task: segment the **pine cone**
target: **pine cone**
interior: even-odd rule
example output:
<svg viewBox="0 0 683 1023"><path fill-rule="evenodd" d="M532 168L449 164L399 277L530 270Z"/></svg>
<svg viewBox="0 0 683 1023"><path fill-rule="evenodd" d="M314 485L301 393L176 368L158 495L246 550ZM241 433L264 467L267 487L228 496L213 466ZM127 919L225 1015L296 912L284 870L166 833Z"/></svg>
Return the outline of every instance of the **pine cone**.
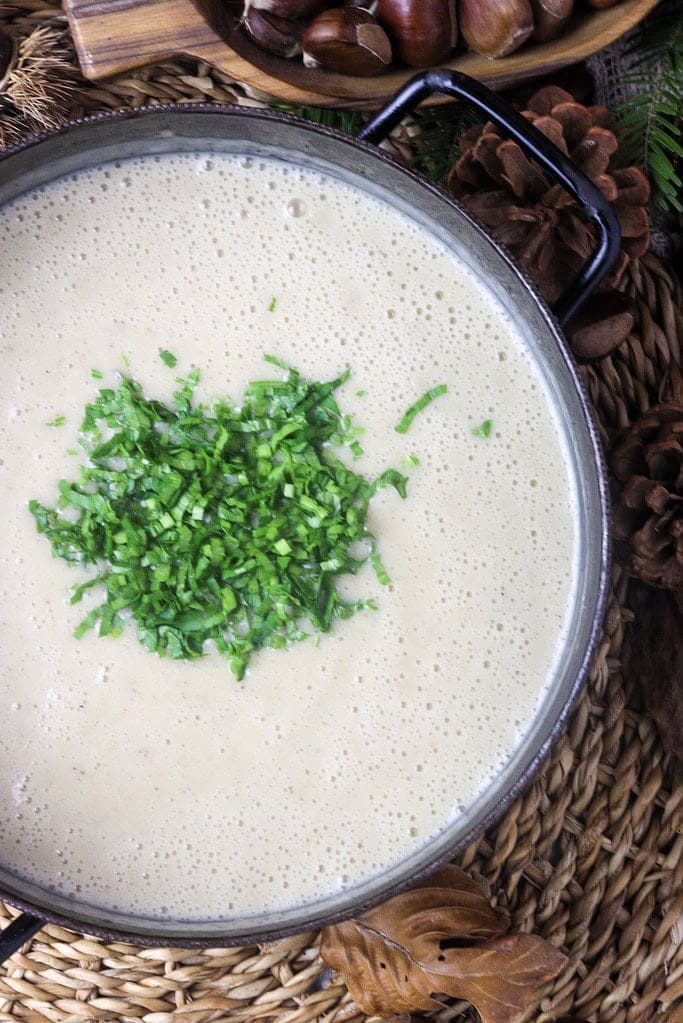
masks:
<svg viewBox="0 0 683 1023"><path fill-rule="evenodd" d="M683 592L683 403L671 402L653 407L620 438L612 453L611 462L614 475L623 486L615 502L614 522L616 540L626 542L630 550L630 569L643 581L652 586Z"/></svg>
<svg viewBox="0 0 683 1023"><path fill-rule="evenodd" d="M501 138L495 126L489 122L466 131L461 140L461 156L447 178L448 187L512 253L531 275L549 304L556 300L586 261L595 245L594 229L584 220L579 204L558 185L551 184L543 172L525 156L517 142ZM541 88L530 99L523 115L564 152L597 185L614 207L623 236L620 257L592 302L592 307L581 323L581 336L575 340L575 349L582 358L601 358L624 340L633 324L632 310L619 291L606 307L600 294L614 293L630 260L646 253L649 243L649 219L646 207L649 197L649 183L637 168L610 170L610 162L618 146L616 136L608 129L609 115L606 107L581 105L564 89L552 85ZM591 326L596 322L597 339Z"/></svg>

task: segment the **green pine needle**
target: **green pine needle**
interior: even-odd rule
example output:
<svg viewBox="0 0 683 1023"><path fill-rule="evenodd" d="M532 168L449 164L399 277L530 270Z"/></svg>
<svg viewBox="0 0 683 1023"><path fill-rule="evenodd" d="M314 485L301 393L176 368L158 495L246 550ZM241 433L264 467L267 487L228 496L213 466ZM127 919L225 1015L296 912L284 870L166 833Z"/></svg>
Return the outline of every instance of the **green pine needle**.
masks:
<svg viewBox="0 0 683 1023"><path fill-rule="evenodd" d="M351 135L357 134L364 125L366 118L358 112L323 108L281 102L271 103L272 109L287 114L293 115L320 125L333 128Z"/></svg>
<svg viewBox="0 0 683 1023"><path fill-rule="evenodd" d="M464 133L482 119L472 108L457 102L444 104L420 109L413 116L413 120L419 131L414 137L408 139L407 143L413 152L414 167L435 181L442 181L460 156L460 141Z"/></svg>
<svg viewBox="0 0 683 1023"><path fill-rule="evenodd" d="M453 102L417 110L405 124L417 128L414 135L402 140L412 152L414 168L436 181L443 179L460 155L459 143L462 134L479 120L477 114L470 108L462 104ZM357 112L281 103L273 103L272 108L281 112L291 114L324 126L335 128L351 135L357 135L369 117Z"/></svg>
<svg viewBox="0 0 683 1023"><path fill-rule="evenodd" d="M634 61L633 69L624 77L624 84L640 89L640 93L620 104L615 111L615 120L620 139L619 161L623 167L631 164L640 167L650 180L653 188L653 205L663 210L683 212L683 181L679 162L683 156L683 20L676 13L675 7L654 20L645 22L637 32L630 47L630 53Z"/></svg>

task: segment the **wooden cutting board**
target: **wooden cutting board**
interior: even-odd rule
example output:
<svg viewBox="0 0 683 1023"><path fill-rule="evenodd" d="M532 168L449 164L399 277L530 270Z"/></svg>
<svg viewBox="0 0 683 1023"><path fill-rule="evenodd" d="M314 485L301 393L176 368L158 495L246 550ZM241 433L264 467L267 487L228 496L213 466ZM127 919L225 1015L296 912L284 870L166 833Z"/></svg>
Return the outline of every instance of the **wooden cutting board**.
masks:
<svg viewBox="0 0 683 1023"><path fill-rule="evenodd" d="M360 78L304 67L300 60L287 60L266 54L253 45L236 25L241 6L239 0L127 0L63 0L84 76L90 79L103 78L178 56L200 59L253 90L288 102L350 108L377 106L394 93L415 71L401 69L373 78ZM576 14L569 32L550 44L525 46L511 56L494 61L474 53L459 53L447 66L468 74L498 89L529 78L534 78L582 60L601 49L629 30L657 5L658 0L626 0L609 9L592 11L585 9Z"/></svg>

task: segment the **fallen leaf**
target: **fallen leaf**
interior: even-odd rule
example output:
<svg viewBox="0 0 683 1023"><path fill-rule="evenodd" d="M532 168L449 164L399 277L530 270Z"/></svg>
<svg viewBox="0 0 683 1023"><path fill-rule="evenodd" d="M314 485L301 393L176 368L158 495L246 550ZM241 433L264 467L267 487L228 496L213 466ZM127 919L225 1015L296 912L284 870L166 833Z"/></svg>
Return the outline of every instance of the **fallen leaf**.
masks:
<svg viewBox="0 0 683 1023"><path fill-rule="evenodd" d="M472 1002L484 1023L514 1023L531 1002L538 987L558 974L567 958L542 938L521 934L503 936L509 925L508 914L492 908L478 884L458 868L451 864L430 876L427 880L356 919L327 927L322 931L321 954L326 963L341 972L352 996L364 1013L385 1017L442 1007L433 995L442 994Z"/></svg>

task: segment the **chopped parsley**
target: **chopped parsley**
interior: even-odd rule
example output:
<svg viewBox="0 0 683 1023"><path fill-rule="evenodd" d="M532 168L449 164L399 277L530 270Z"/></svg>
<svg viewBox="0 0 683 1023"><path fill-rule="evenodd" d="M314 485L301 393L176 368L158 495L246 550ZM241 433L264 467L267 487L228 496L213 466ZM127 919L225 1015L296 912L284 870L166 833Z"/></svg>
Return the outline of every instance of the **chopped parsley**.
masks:
<svg viewBox="0 0 683 1023"><path fill-rule="evenodd" d="M169 351L164 349L165 350L161 350L159 354L162 361L170 368L176 367L177 361L177 357Z"/></svg>
<svg viewBox="0 0 683 1023"><path fill-rule="evenodd" d="M396 432L403 434L407 432L415 417L428 405L436 398L447 393L447 384L440 384L429 390L412 405L408 409L400 421L395 428Z"/></svg>
<svg viewBox="0 0 683 1023"><path fill-rule="evenodd" d="M52 420L45 424L49 427L60 427L66 423L66 416L62 415L58 415Z"/></svg>
<svg viewBox="0 0 683 1023"><path fill-rule="evenodd" d="M103 379L103 372L93 367L90 372L90 376L94 379L100 380Z"/></svg>
<svg viewBox="0 0 683 1023"><path fill-rule="evenodd" d="M478 426L471 429L472 435L484 438L489 438L492 432L493 422L491 419L486 419Z"/></svg>
<svg viewBox="0 0 683 1023"><path fill-rule="evenodd" d="M237 679L242 679L253 653L264 647L283 648L309 635L329 631L333 621L376 606L372 599L345 600L335 588L338 578L371 563L382 586L390 581L365 520L375 491L390 486L405 498L407 477L392 467L370 480L350 469L339 456L346 450L355 455L359 431L338 406L334 393L350 376L349 370L327 383L312 382L269 355L266 360L284 371L284 378L256 380L249 384L239 407L226 398L204 404L194 401L198 370L180 379L171 404L145 397L140 384L125 373L116 388L103 388L85 410L80 442L86 459L74 481L61 480L54 508L33 500L28 504L39 532L48 538L55 556L91 570L89 578L73 587L71 601L77 604L89 590L98 601L75 630L77 638L96 628L100 636L120 636L128 617L134 621L141 644L160 655L179 659L201 657L209 640L227 659Z"/></svg>
<svg viewBox="0 0 683 1023"><path fill-rule="evenodd" d="M274 312L276 307L277 301L277 300L276 296L272 297L270 302L267 308L269 312Z"/></svg>

